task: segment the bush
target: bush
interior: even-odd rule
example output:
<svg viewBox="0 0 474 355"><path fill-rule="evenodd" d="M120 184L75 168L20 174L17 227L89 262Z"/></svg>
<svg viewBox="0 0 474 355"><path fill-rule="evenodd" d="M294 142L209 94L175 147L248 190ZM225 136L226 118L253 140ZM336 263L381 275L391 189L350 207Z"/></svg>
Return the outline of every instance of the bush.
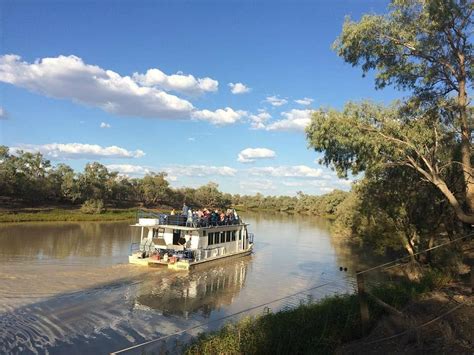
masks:
<svg viewBox="0 0 474 355"><path fill-rule="evenodd" d="M91 214L99 214L104 212L105 210L103 201L99 199L91 199L86 201L81 205L81 209L80 209L82 213Z"/></svg>

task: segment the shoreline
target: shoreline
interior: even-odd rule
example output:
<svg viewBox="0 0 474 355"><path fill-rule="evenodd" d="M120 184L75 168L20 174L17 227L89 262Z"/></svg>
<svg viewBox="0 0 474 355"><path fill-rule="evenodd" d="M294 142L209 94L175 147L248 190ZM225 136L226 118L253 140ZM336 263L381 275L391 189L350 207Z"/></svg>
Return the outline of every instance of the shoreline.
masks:
<svg viewBox="0 0 474 355"><path fill-rule="evenodd" d="M439 309L451 308L459 303L455 301L463 300L466 306L472 305L473 298L467 280L458 279L446 280L439 274L429 274L416 281L392 283L386 282L371 288L371 292L398 311L403 312L405 316L393 315L369 298L368 305L370 317L366 335L362 330L358 294L335 294L314 302L310 301L291 309L284 309L273 313L269 310L259 315L245 317L237 321L227 323L216 331L205 331L196 336L188 343L183 345L183 353L189 355L208 353L264 353L266 349L277 349L277 353L306 353L310 352L343 354L348 353L388 353L395 349L400 353L407 352L414 353L429 349L433 351L437 348L446 351L451 348L472 350L469 335L472 329L473 310L469 307L459 310L443 322L437 322L430 327L419 331L422 342L413 342L411 333L407 331L415 324L420 324L440 314ZM371 344L370 340L385 338L390 339L396 334L404 336L391 341Z"/></svg>
<svg viewBox="0 0 474 355"><path fill-rule="evenodd" d="M100 221L119 221L132 220L136 218L136 214L139 209L154 212L158 210L161 212L168 212L169 207L158 208L154 209L147 209L138 207L110 208L101 213L94 214L82 212L80 206L43 206L39 207L29 207L7 208L0 209L0 224L5 223L40 222L59 222ZM300 213L293 210L289 211L284 211L268 209L263 209L241 208L235 208L239 212L266 212L305 215L318 217L334 221L335 215L316 215L305 213Z"/></svg>
<svg viewBox="0 0 474 355"><path fill-rule="evenodd" d="M39 208L35 209L30 208L26 209L26 208L11 210L0 210L0 224L5 223L39 222L56 222L103 221L122 221L135 219L137 210L128 208L121 209L117 208L111 209L98 214L88 214L80 211L80 208L70 209L49 207L47 208Z"/></svg>

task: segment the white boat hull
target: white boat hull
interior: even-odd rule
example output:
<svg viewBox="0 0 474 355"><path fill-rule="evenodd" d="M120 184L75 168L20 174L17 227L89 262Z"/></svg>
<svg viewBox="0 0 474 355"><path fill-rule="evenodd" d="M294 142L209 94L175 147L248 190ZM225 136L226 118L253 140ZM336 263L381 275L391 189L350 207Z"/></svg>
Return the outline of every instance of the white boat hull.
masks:
<svg viewBox="0 0 474 355"><path fill-rule="evenodd" d="M142 266L167 266L169 269L177 271L186 271L196 266L204 264L210 262L229 258L246 256L251 254L253 247L253 243L248 249L236 252L203 259L196 261L180 260L175 262L160 260L152 259L148 257L142 259L140 254L129 255L129 263Z"/></svg>

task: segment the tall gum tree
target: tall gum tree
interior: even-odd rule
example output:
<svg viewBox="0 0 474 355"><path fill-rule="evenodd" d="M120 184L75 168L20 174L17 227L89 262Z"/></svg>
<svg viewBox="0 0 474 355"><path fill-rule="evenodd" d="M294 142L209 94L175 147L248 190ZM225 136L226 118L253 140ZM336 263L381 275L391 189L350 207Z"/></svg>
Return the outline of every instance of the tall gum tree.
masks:
<svg viewBox="0 0 474 355"><path fill-rule="evenodd" d="M314 113L312 122L306 131L310 146L324 153L323 161L328 165L332 163L343 176L349 170L356 172L373 169L381 164L396 164L408 166L414 169L426 180L434 184L443 194L454 209L457 217L465 223L474 224L474 181L472 165L472 110L469 93L472 89L474 68L472 36L474 4L472 0L393 0L386 15L364 15L357 23L346 17L341 34L334 44L335 51L347 62L362 69L364 74L375 70L375 84L378 90L390 85L411 94L403 104L396 107L384 108L368 103L348 104L342 112L331 110L319 110ZM455 170L457 165L463 176L463 190L461 194L446 182L443 175L447 169Z"/></svg>

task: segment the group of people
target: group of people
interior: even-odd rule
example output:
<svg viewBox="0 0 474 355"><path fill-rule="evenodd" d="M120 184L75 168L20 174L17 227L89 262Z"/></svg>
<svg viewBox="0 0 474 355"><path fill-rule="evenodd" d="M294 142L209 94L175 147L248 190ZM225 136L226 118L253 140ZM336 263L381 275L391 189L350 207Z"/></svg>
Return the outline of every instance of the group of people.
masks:
<svg viewBox="0 0 474 355"><path fill-rule="evenodd" d="M210 211L210 210L206 208L202 209L194 210L190 208L184 203L182 208L181 215L186 217L186 226L197 227L202 227L224 225L239 224L239 217L235 209L230 209L230 208L225 211L216 209ZM169 215L176 215L176 211L173 209Z"/></svg>

